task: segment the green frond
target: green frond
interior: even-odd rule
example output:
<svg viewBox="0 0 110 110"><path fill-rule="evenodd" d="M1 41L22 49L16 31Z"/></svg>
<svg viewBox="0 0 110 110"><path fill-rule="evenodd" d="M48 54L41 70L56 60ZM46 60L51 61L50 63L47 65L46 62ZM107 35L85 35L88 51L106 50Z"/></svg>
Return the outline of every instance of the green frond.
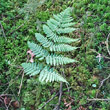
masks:
<svg viewBox="0 0 110 110"><path fill-rule="evenodd" d="M22 63L21 66L23 67L24 71L26 74L27 75L34 76L38 74L39 74L39 72L43 69L43 65L41 64L36 65L36 63Z"/></svg>
<svg viewBox="0 0 110 110"><path fill-rule="evenodd" d="M43 29L44 33L48 36L46 37L51 37L54 33L52 31L47 25L43 25Z"/></svg>
<svg viewBox="0 0 110 110"><path fill-rule="evenodd" d="M69 7L68 8L61 12L60 14L64 14L68 16L72 15L71 14L72 9L73 8Z"/></svg>
<svg viewBox="0 0 110 110"><path fill-rule="evenodd" d="M68 37L62 36L57 38L54 40L53 38L54 42L65 43L70 43L78 41L80 39L73 39Z"/></svg>
<svg viewBox="0 0 110 110"><path fill-rule="evenodd" d="M56 66L60 65L67 64L75 62L78 62L76 60L68 58L69 57L65 57L61 55L51 54L50 56L49 54L46 58L46 62L47 64Z"/></svg>
<svg viewBox="0 0 110 110"><path fill-rule="evenodd" d="M63 34L67 33L70 33L76 30L75 28L58 28L60 29L56 30L58 34L60 34L65 33Z"/></svg>
<svg viewBox="0 0 110 110"><path fill-rule="evenodd" d="M41 60L45 58L43 57L45 57L49 54L48 51L45 50L40 46L32 42L32 43L28 41L28 48L29 46L30 50L32 50L32 51L36 56L38 59L40 57Z"/></svg>
<svg viewBox="0 0 110 110"><path fill-rule="evenodd" d="M69 23L73 21L73 18L69 16L58 14L57 15L53 15L55 20L61 24L62 23Z"/></svg>
<svg viewBox="0 0 110 110"><path fill-rule="evenodd" d="M35 36L37 40L41 43L43 47L47 48L48 46L50 49L50 51L60 51L64 52L71 51L77 49L76 47L73 47L69 45L65 44L52 44L54 43L50 41L45 37L39 33L35 33Z"/></svg>
<svg viewBox="0 0 110 110"><path fill-rule="evenodd" d="M58 25L54 24L49 20L48 19L47 24L52 31L56 31L54 30L58 29Z"/></svg>
<svg viewBox="0 0 110 110"><path fill-rule="evenodd" d="M72 19L74 18L70 17L71 13L71 8L68 8L66 9L62 12L60 14L54 15L53 15L55 19L59 22L61 23L59 24L64 23L68 23L74 20Z"/></svg>
<svg viewBox="0 0 110 110"><path fill-rule="evenodd" d="M77 23L64 23L66 24L61 24L61 27L64 28L72 26L73 26Z"/></svg>
<svg viewBox="0 0 110 110"><path fill-rule="evenodd" d="M21 66L23 67L24 71L26 74L27 75L34 76L40 73L39 80L39 81L44 82L48 82L59 81L66 82L67 84L67 82L61 75L57 73L55 69L51 68L51 69L47 66L43 68L43 65L41 64L36 65L36 63L22 63Z"/></svg>
<svg viewBox="0 0 110 110"><path fill-rule="evenodd" d="M50 18L49 21L53 24L57 26L61 25L60 24L60 22L59 22L54 19Z"/></svg>
<svg viewBox="0 0 110 110"><path fill-rule="evenodd" d="M50 69L47 65L41 72L39 77L39 81L44 82L48 83L47 82L59 81L68 83L61 75L56 72L54 68L52 68Z"/></svg>
<svg viewBox="0 0 110 110"><path fill-rule="evenodd" d="M52 46L53 44L54 43L50 41L45 37L39 33L35 33L35 36L38 41L42 44L42 46L47 48L48 47Z"/></svg>
<svg viewBox="0 0 110 110"><path fill-rule="evenodd" d="M76 49L77 49L77 47L73 47L69 45L65 44L58 44L50 46L50 51L53 51L62 52L60 51L65 52L72 51Z"/></svg>
<svg viewBox="0 0 110 110"><path fill-rule="evenodd" d="M46 25L43 25L43 30L46 36L46 37L39 33L35 33L36 40L40 43L36 44L32 42L28 42L28 46L33 53L34 53L39 60L38 60L39 63L41 59L43 63L42 64L30 63L22 63L22 67L24 68L24 72L28 75L33 76L39 73L40 73L39 80L39 81L44 82L60 81L68 83L67 82L60 74L58 74L54 68L49 68L52 67L61 65L66 64L77 62L76 60L66 57L65 57L62 55L58 55L57 52L65 52L72 51L76 49L77 49L77 47L73 47L67 44L80 40L78 39L74 39L63 36L60 36L63 34L70 33L76 30L77 29L71 27L76 23L73 23L73 19L71 16L71 8L67 8L59 14L55 15L54 14L52 19L51 17L47 22ZM50 51L47 50L50 49ZM46 67L45 65L46 63Z"/></svg>
<svg viewBox="0 0 110 110"><path fill-rule="evenodd" d="M47 25L43 25L43 30L46 35L47 38L53 40L55 42L57 42L57 40L59 37L56 33L51 30Z"/></svg>
<svg viewBox="0 0 110 110"><path fill-rule="evenodd" d="M47 25L43 25L43 30L47 36L47 38L53 40L54 42L65 43L70 43L80 40L78 39L74 39L63 36L60 36L53 32ZM72 31L75 30L74 28ZM64 30L63 29L63 31L64 31ZM69 31L70 31L70 30L69 29ZM59 32L59 31L58 30L58 32Z"/></svg>
<svg viewBox="0 0 110 110"><path fill-rule="evenodd" d="M62 16L59 14L55 15L53 15L54 19L58 22L61 23L62 21Z"/></svg>

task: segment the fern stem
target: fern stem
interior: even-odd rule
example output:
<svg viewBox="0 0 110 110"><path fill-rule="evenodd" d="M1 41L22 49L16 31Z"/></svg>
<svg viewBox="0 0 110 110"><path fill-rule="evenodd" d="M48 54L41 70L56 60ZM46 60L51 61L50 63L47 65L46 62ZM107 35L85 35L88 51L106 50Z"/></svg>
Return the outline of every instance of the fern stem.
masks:
<svg viewBox="0 0 110 110"><path fill-rule="evenodd" d="M55 107L54 110L60 110L61 99L63 91L62 93L62 90L63 84L64 83L60 82L60 86L59 93L59 99L58 103Z"/></svg>

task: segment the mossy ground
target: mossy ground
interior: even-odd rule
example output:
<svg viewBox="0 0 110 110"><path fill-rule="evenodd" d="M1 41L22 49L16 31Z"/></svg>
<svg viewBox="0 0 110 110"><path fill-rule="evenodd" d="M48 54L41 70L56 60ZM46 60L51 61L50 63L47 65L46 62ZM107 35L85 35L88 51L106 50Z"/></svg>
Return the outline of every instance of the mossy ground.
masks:
<svg viewBox="0 0 110 110"><path fill-rule="evenodd" d="M1 0L0 5L0 21L3 27L5 33L6 39L4 37L2 29L0 29L0 94L4 93L13 95L13 100L18 100L20 104L19 110L23 110L24 107L27 110L34 110L41 107L44 103L56 94L59 90L60 84L58 83L50 83L43 85L38 82L37 76L32 78L25 76L24 77L21 91L19 97L18 95L19 87L21 82L22 76L21 71L18 67L21 63L26 62L27 58L27 54L26 53L28 49L27 44L27 40L34 40L34 33L38 32L42 32L42 24L46 22L52 15L60 12L69 6L73 7L72 15L76 23L77 31L69 35L70 37L82 39L77 43L72 45L76 45L80 48L74 52L67 55L78 60L79 62L75 64L66 65L64 68L66 78L69 83L68 87L63 83L63 91L61 103L61 110L65 110L70 106L66 107L65 103L65 99L69 104L71 101L71 106L72 106L71 110L85 110L83 109L92 110L109 110L110 106L109 101L88 101L87 99L96 97L97 92L99 92L98 97L99 98L107 99L110 98L110 83L109 79L104 82L103 86L102 86L99 91L100 81L108 76L110 72L109 65L110 67L110 63L108 59L104 59L102 58L100 62L96 57L99 53L107 57L110 57L107 51L105 42L110 31L110 22L109 18L110 12L110 0L68 0L70 1L64 0L57 0L53 3L51 0L47 0L44 5L37 9L35 13L30 15L26 21L24 18L25 15L23 13L22 15L18 13L18 8L22 8L24 4L25 4L27 0L24 1L20 0L19 1L15 0L11 0L7 2L6 0ZM58 97L55 97L52 101L45 106L42 110L53 110L54 106L58 103ZM11 110L14 108L10 108Z"/></svg>

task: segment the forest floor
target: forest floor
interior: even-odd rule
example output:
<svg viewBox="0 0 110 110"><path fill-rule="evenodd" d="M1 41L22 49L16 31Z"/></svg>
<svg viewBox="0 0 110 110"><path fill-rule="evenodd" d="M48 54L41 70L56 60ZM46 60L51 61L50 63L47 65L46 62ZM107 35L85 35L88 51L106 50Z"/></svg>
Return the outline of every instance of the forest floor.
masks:
<svg viewBox="0 0 110 110"><path fill-rule="evenodd" d="M54 109L59 105L60 108L58 110L110 110L110 44L110 0L49 0L43 0L42 4L39 4L33 0L0 0L0 110L56 110L58 109ZM27 75L25 75L21 66L22 63L27 61L27 52L29 49L27 43L29 41L35 40L35 33L38 32L42 33L42 27L45 22L55 14L59 13L68 7L72 7L73 9L72 13L72 17L75 23L75 28L79 28L71 34L68 34L68 37L73 38L79 38L80 40L78 42L71 44L81 48L76 49L74 52L69 52L67 56L76 59L79 63L74 63L64 66L64 72L66 80L69 82L69 86L63 83L52 82L54 83L41 84L38 80L37 76L31 78Z"/></svg>

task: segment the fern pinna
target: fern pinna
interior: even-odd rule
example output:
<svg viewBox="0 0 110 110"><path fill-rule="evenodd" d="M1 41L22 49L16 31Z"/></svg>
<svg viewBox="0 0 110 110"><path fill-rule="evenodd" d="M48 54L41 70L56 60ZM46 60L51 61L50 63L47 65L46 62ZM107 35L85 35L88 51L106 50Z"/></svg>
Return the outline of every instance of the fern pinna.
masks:
<svg viewBox="0 0 110 110"><path fill-rule="evenodd" d="M58 52L65 52L72 51L76 49L77 49L77 47L73 47L67 44L74 42L79 40L77 39L75 39L69 38L63 35L72 32L77 29L71 27L75 24L71 21L73 21L73 19L71 16L71 8L68 8L59 14L55 15L54 14L52 19L51 17L47 22L46 25L43 25L43 29L45 36L39 33L35 33L35 36L37 40L39 43L35 43L31 42L28 41L28 46L30 49L35 55L38 60L38 62L36 63L22 63L22 67L24 68L24 71L27 75L34 76L38 74L40 74L39 77L39 81L44 82L60 81L65 82L67 83L66 79L62 77L54 67L65 64L76 62L76 60L66 57L65 57L62 55L58 54Z"/></svg>

